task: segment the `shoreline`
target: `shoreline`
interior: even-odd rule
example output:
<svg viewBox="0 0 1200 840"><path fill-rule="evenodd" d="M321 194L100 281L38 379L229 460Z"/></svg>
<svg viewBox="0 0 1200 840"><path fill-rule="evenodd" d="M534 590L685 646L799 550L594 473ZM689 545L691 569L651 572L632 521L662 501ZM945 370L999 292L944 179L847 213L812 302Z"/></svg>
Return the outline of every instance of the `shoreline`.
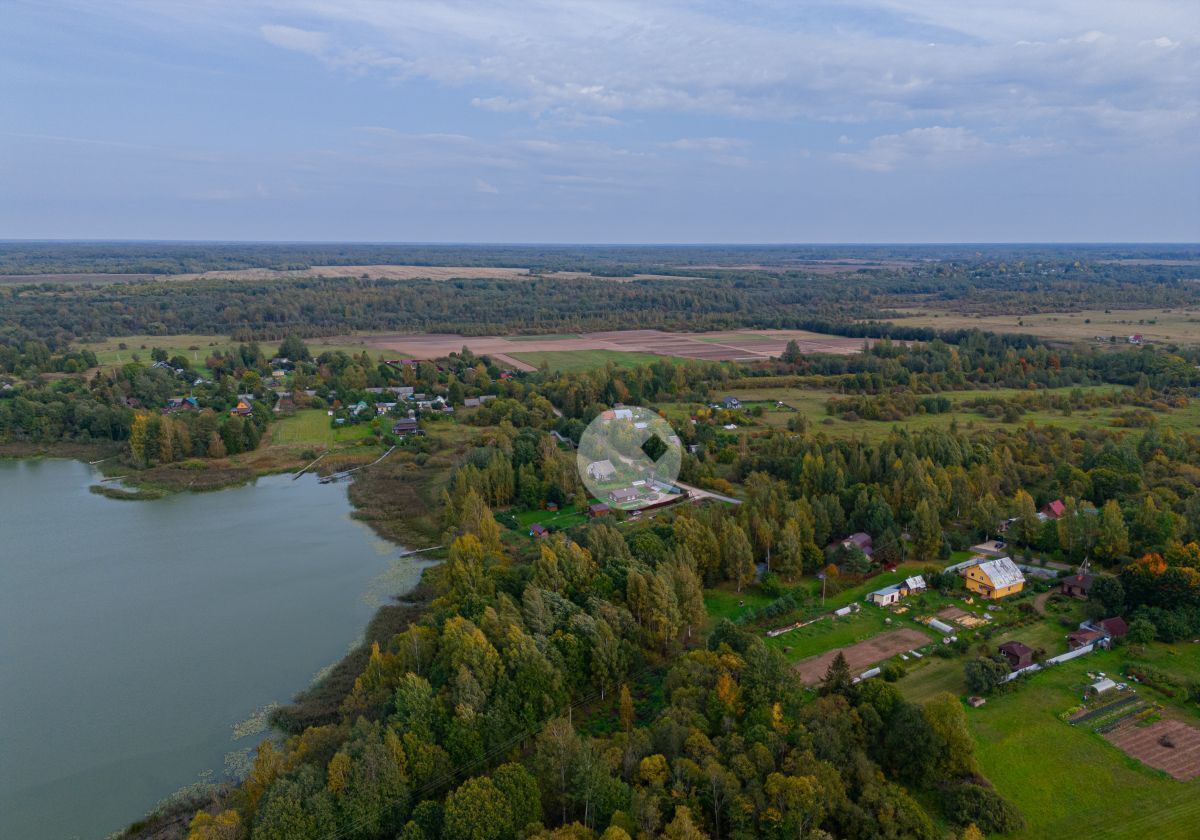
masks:
<svg viewBox="0 0 1200 840"><path fill-rule="evenodd" d="M417 553L428 556L417 580L407 591L387 593L385 602L378 606L362 630L358 644L315 676L308 685L298 687L290 700L271 712L264 738L287 738L309 726L334 721L342 700L348 694L368 661L373 643L383 644L423 614L431 597L425 574L443 561L436 552L441 547L416 530L398 527L395 523L372 514L361 493L351 493L358 479L345 482L344 492L352 510L351 516L369 527L372 534L401 550L404 556ZM164 798L155 808L107 837L128 840L162 840L186 835L187 827L195 812L223 799L236 789L237 780L223 779L199 786L195 783L186 785ZM67 443L36 444L23 442L0 444L0 460L56 459L81 461L102 474L99 463L118 457L120 448L112 445ZM128 476L120 476L127 489L97 483L89 485L90 492L119 500L148 501L183 492L212 492L241 486L263 476L297 472L291 468L256 472L245 468L246 478L200 488L175 486L167 489L154 482L127 481ZM403 543L398 536L401 530L405 532Z"/></svg>

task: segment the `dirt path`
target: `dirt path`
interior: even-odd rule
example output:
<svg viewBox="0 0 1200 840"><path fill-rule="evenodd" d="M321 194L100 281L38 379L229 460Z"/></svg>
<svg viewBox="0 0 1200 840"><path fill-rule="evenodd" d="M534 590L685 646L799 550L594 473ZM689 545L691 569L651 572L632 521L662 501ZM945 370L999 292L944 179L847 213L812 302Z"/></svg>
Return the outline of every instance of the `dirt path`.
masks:
<svg viewBox="0 0 1200 840"><path fill-rule="evenodd" d="M802 660L793 666L800 673L802 681L807 685L814 685L822 679L839 651L844 654L852 674L856 675L877 663L900 653L927 645L933 639L916 629L905 628L885 632L851 646L831 650L819 655Z"/></svg>
<svg viewBox="0 0 1200 840"><path fill-rule="evenodd" d="M1051 589L1036 596L1033 602L1034 609L1040 614L1045 615L1046 611L1045 605L1049 598L1059 590Z"/></svg>

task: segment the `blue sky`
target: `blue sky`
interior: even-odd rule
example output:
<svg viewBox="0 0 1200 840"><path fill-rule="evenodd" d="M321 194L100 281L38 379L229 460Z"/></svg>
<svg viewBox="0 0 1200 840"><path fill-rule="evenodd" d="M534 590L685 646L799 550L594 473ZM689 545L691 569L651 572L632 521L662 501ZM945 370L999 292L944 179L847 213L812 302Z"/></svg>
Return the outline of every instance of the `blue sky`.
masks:
<svg viewBox="0 0 1200 840"><path fill-rule="evenodd" d="M699 2L278 0L103 0L84 3L6 0L0 28L0 238L133 238L405 241L636 242L1198 241L1200 232L1200 17L1194 0L900 0Z"/></svg>

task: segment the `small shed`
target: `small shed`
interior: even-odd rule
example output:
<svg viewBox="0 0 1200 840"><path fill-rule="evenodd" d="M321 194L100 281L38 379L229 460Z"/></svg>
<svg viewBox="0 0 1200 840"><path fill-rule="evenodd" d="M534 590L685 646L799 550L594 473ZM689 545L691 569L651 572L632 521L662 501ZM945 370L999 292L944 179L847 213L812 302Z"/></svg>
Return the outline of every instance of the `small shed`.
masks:
<svg viewBox="0 0 1200 840"><path fill-rule="evenodd" d="M999 646L999 652L1007 660L1011 670L1015 671L1027 667L1033 663L1034 650L1020 641L1009 641Z"/></svg>
<svg viewBox="0 0 1200 840"><path fill-rule="evenodd" d="M535 523L530 526L529 534L531 537L540 538L546 536L548 533L547 529L539 523Z"/></svg>
<svg viewBox="0 0 1200 840"><path fill-rule="evenodd" d="M588 508L588 514L592 517L596 517L607 514L610 510L607 504L601 502L601 503L592 504Z"/></svg>
<svg viewBox="0 0 1200 840"><path fill-rule="evenodd" d="M1077 574L1063 579L1061 583L1061 592L1065 595L1076 598L1086 600L1093 584L1093 576L1085 574Z"/></svg>

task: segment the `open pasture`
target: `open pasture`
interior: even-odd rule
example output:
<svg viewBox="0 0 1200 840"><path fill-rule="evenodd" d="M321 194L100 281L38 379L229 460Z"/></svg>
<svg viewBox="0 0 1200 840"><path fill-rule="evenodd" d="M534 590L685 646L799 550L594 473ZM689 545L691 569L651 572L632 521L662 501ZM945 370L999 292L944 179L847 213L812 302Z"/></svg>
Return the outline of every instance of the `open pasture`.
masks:
<svg viewBox="0 0 1200 840"><path fill-rule="evenodd" d="M1116 337L1119 345L1124 346L1129 335L1141 334L1148 343L1200 344L1200 309L1190 308L1162 309L1083 310L1075 312L1051 312L1017 315L976 315L926 307L900 310L903 316L892 319L897 325L927 327L943 330L972 329L1004 333L1023 333L1061 342L1084 341L1095 343L1097 337Z"/></svg>
<svg viewBox="0 0 1200 840"><path fill-rule="evenodd" d="M434 359L468 347L475 353L489 355L520 370L534 370L539 359L535 354L606 350L615 353L627 353L705 361L758 361L780 356L789 341L796 340L803 352L847 354L859 352L864 344L861 339L830 336L799 330L756 330L732 332L672 333L653 329L608 331L570 336L466 336L454 334L370 334L338 338L338 342L363 344L369 348L407 358Z"/></svg>

